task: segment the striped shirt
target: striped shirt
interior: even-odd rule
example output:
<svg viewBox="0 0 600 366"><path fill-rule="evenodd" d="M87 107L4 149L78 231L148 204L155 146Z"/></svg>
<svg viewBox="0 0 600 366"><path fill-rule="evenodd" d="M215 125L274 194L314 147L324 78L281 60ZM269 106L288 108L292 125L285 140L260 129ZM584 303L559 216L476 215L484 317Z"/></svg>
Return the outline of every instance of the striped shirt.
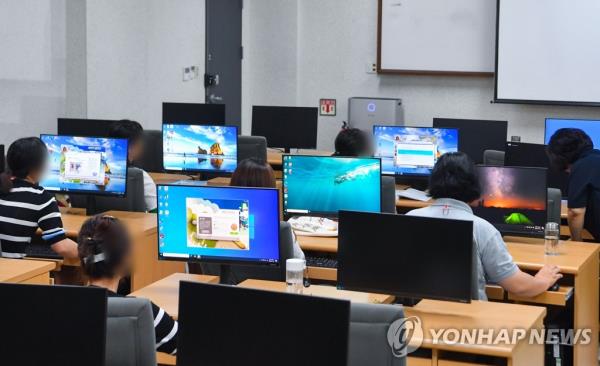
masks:
<svg viewBox="0 0 600 366"><path fill-rule="evenodd" d="M35 235L38 228L42 230L42 238L45 243L52 245L66 238L58 205L54 196L39 186L20 179L15 179L11 190L8 194L0 195L0 251L2 257L15 258L23 257L27 246Z"/></svg>
<svg viewBox="0 0 600 366"><path fill-rule="evenodd" d="M156 351L173 355L175 355L177 350L177 342L178 324L174 319L161 308L152 302L151 301L151 306L153 314L156 343ZM107 290L107 297L125 297L114 292Z"/></svg>

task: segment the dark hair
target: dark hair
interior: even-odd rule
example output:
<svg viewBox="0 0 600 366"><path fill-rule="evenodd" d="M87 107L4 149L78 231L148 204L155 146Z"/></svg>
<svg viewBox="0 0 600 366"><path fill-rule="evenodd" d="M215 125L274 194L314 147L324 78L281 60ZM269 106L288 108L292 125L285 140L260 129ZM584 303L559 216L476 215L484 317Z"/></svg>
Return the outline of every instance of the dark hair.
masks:
<svg viewBox="0 0 600 366"><path fill-rule="evenodd" d="M435 165L430 176L429 193L434 199L449 198L458 200L467 203L477 200L481 195L481 190L479 180L475 170L475 166L469 157L465 153L458 152L456 153L447 153L441 156Z"/></svg>
<svg viewBox="0 0 600 366"><path fill-rule="evenodd" d="M231 186L246 187L251 187L276 188L276 181L274 172L270 165L259 161L255 159L246 159L239 163L233 174L230 184Z"/></svg>
<svg viewBox="0 0 600 366"><path fill-rule="evenodd" d="M43 169L46 163L48 155L48 151L46 146L38 137L31 137L27 138L22 138L15 141L11 144L7 152L6 163L7 161L8 171L0 175L0 192L4 194L8 193L12 188L12 177L24 179L34 171Z"/></svg>
<svg viewBox="0 0 600 366"><path fill-rule="evenodd" d="M564 171L568 169L569 165L573 164L580 158L582 154L593 149L594 147L592 140L585 132L579 129L571 128L564 128L556 131L549 141L547 148L547 153L552 164L559 170Z"/></svg>
<svg viewBox="0 0 600 366"><path fill-rule="evenodd" d="M335 151L334 156L346 156L350 157L367 155L371 155L371 144L368 135L362 130L355 128L347 128L340 131L335 140Z"/></svg>
<svg viewBox="0 0 600 366"><path fill-rule="evenodd" d="M121 120L112 123L109 132L109 136L113 138L119 138L128 139L130 145L135 143L140 140L143 136L144 129L139 122L130 120Z"/></svg>
<svg viewBox="0 0 600 366"><path fill-rule="evenodd" d="M79 231L78 242L79 257L81 261L81 266L85 274L91 279L112 278L118 274L131 250L131 239L124 225L117 219L111 216L99 215L86 220Z"/></svg>

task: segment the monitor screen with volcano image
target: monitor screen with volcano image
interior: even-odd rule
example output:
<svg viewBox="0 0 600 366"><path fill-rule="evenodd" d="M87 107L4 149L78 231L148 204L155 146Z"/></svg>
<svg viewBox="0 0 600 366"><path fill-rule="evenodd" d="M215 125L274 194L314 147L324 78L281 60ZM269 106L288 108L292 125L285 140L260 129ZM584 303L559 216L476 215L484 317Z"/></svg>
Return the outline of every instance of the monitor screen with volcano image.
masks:
<svg viewBox="0 0 600 366"><path fill-rule="evenodd" d="M238 131L236 126L209 126L178 124L163 124L163 161L165 169L171 171L179 171L225 173L231 173L237 168L237 143Z"/></svg>
<svg viewBox="0 0 600 366"><path fill-rule="evenodd" d="M541 236L544 232L544 227L547 220L547 173L545 168L504 167L478 166L477 169L481 186L481 197L474 209L476 215L490 222L503 234L508 234L530 236Z"/></svg>

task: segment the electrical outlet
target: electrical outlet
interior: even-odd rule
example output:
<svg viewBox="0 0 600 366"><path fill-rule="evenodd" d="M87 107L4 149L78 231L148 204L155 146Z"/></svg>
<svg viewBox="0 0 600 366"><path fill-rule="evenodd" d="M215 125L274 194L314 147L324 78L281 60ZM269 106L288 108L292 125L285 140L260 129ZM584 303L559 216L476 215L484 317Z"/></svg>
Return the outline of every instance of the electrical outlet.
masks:
<svg viewBox="0 0 600 366"><path fill-rule="evenodd" d="M377 72L377 64L374 62L371 61L367 62L365 66L366 68L366 73L371 74L376 74Z"/></svg>

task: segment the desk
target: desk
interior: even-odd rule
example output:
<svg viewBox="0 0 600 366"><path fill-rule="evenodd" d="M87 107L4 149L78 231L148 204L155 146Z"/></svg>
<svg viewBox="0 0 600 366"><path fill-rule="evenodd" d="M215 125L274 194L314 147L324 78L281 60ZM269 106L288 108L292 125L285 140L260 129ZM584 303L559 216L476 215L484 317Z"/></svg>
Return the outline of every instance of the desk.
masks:
<svg viewBox="0 0 600 366"><path fill-rule="evenodd" d="M51 284L50 279L49 272L56 268L56 263L49 261L23 260L24 259L10 259L0 258L0 283L11 283L32 284L47 285Z"/></svg>
<svg viewBox="0 0 600 366"><path fill-rule="evenodd" d="M119 218L127 227L133 239L133 270L131 276L131 287L132 291L142 288L173 273L184 272L185 266L184 262L158 261L157 221L156 214L115 211L109 211L104 214ZM80 215L75 215L67 214L62 216L63 224L68 237L76 240L81 226L88 217ZM68 266L80 266L78 261L69 261L65 260L63 265Z"/></svg>
<svg viewBox="0 0 600 366"><path fill-rule="evenodd" d="M562 296L564 304L568 297L573 296L573 323L575 329L592 329L592 341L590 345L575 345L574 350L574 365L590 365L597 361L597 351L599 322L598 311L600 305L598 280L599 276L599 245L595 244L572 242L562 242L561 255L557 256L544 256L544 245L533 243L507 242L507 247L515 262L524 271L537 271L546 263L558 265L562 274L572 276L572 284L563 287L557 292L547 292L533 299L523 299L510 296L508 300L538 304L553 305L562 302L558 299ZM316 252L337 253L337 238L298 237L298 241L303 250ZM309 267L309 276L315 279L335 281L337 277L337 273L335 269Z"/></svg>
<svg viewBox="0 0 600 366"><path fill-rule="evenodd" d="M149 174L155 183L156 184L169 184L182 180L192 180L191 176L187 175L178 174L162 173L149 173Z"/></svg>
<svg viewBox="0 0 600 366"><path fill-rule="evenodd" d="M276 170L280 170L282 163L282 156L285 154L282 152L277 150L269 149L267 152L267 163L272 166ZM291 152L290 155L305 155L326 156L330 156L334 153L332 152L313 150L299 149L301 150Z"/></svg>

